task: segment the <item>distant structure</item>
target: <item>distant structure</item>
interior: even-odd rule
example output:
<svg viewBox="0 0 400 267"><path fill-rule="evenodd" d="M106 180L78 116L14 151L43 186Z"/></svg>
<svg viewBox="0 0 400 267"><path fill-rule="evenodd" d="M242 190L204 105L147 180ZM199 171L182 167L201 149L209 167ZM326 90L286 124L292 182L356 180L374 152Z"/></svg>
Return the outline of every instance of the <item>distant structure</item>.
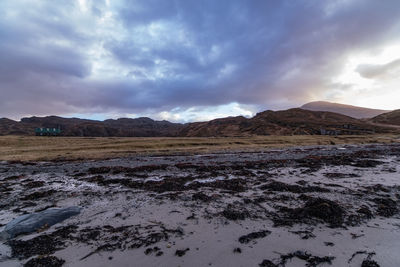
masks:
<svg viewBox="0 0 400 267"><path fill-rule="evenodd" d="M344 125L332 127L333 129L320 128L320 135L328 135L332 136L343 135L360 135L369 134L373 134L376 132L372 129L367 129L361 128L355 125L348 124L344 124Z"/></svg>
<svg viewBox="0 0 400 267"><path fill-rule="evenodd" d="M340 130L330 130L322 128L320 130L320 134L323 135L333 135L335 136L340 135L341 131L340 133Z"/></svg>
<svg viewBox="0 0 400 267"><path fill-rule="evenodd" d="M61 134L61 130L58 126L58 128L35 128L35 132L36 136L57 136Z"/></svg>

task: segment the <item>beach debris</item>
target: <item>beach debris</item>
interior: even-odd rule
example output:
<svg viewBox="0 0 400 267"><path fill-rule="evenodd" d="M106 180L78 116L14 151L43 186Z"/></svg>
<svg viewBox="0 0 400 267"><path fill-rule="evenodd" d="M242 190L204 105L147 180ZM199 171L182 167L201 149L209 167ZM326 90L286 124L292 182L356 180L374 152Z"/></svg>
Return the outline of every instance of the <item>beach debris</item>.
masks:
<svg viewBox="0 0 400 267"><path fill-rule="evenodd" d="M38 256L40 257L33 258L24 264L24 267L47 267L51 266L52 267L58 267L62 266L65 262L65 260L57 258L58 257L52 256Z"/></svg>
<svg viewBox="0 0 400 267"><path fill-rule="evenodd" d="M335 228L342 226L344 222L345 210L337 203L331 200L318 197L319 198L314 198L310 197L306 202L303 207L297 208L291 209L293 208L282 207L281 211L284 215L273 218L274 222L274 226L291 226L297 223L302 223L309 224L315 222L323 222L328 223L329 227Z"/></svg>
<svg viewBox="0 0 400 267"><path fill-rule="evenodd" d="M176 250L175 254L176 256L181 257L185 255L187 251L191 250L188 248L185 249L181 250Z"/></svg>
<svg viewBox="0 0 400 267"><path fill-rule="evenodd" d="M374 252L368 252L364 250L365 251L357 251L353 253L351 257L348 261L348 263L352 263L350 262L358 255L367 254L367 258L364 259L362 263L361 267L380 267L380 266L376 261L372 260L372 257L377 254Z"/></svg>
<svg viewBox="0 0 400 267"><path fill-rule="evenodd" d="M265 190L283 192L301 193L312 192L330 192L330 190L326 188L315 186L303 186L287 184L282 182L274 181L272 181L272 182L261 187L260 188L260 189Z"/></svg>
<svg viewBox="0 0 400 267"><path fill-rule="evenodd" d="M271 234L271 231L266 230L262 230L264 231L255 232L239 237L238 241L243 244L247 244L251 241L255 239L257 239L265 237L270 234Z"/></svg>
<svg viewBox="0 0 400 267"><path fill-rule="evenodd" d="M301 251L299 250L285 255L281 255L281 260L280 265L285 266L285 265L289 259L290 260L293 258L297 258L299 259L307 262L306 266L309 267L315 267L319 265L320 264L325 263L332 264L332 261L336 258L332 256L325 256L321 257L312 255L306 251Z"/></svg>
<svg viewBox="0 0 400 267"><path fill-rule="evenodd" d="M278 267L278 265L273 263L272 261L266 259L264 260L263 261L263 262L258 265L261 267Z"/></svg>
<svg viewBox="0 0 400 267"><path fill-rule="evenodd" d="M311 238L315 238L316 237L313 233L312 231L305 230L301 231L288 231L294 234L299 235L301 238L302 239L306 240Z"/></svg>
<svg viewBox="0 0 400 267"><path fill-rule="evenodd" d="M28 234L44 228L45 227L49 227L53 225L61 222L67 219L80 213L82 208L77 206L71 206L73 207L61 208L50 208L39 212L28 214L23 215L13 220L7 224L5 228L0 234L0 239L6 240L11 239L21 234Z"/></svg>
<svg viewBox="0 0 400 267"><path fill-rule="evenodd" d="M226 208L222 211L222 216L229 220L244 220L249 217L250 217L250 212L245 209L240 209L231 204L228 204Z"/></svg>
<svg viewBox="0 0 400 267"><path fill-rule="evenodd" d="M380 267L380 266L376 261L368 259L364 259L366 260L363 260L361 267Z"/></svg>
<svg viewBox="0 0 400 267"><path fill-rule="evenodd" d="M162 256L163 254L163 253L159 247L156 246L152 248L147 248L144 252L145 255L149 255L155 253L155 256Z"/></svg>
<svg viewBox="0 0 400 267"><path fill-rule="evenodd" d="M398 212L397 202L389 198L374 198L372 201L376 203L378 205L377 210L377 214L384 217L390 217L394 215Z"/></svg>
<svg viewBox="0 0 400 267"><path fill-rule="evenodd" d="M53 253L58 250L65 248L65 239L70 238L72 233L76 232L78 227L70 225L61 228L49 234L44 234L40 235L28 240L9 240L6 244L10 246L11 250L11 258L25 259L35 255L48 255Z"/></svg>
<svg viewBox="0 0 400 267"><path fill-rule="evenodd" d="M236 248L232 251L235 253L242 253L242 249L240 248Z"/></svg>

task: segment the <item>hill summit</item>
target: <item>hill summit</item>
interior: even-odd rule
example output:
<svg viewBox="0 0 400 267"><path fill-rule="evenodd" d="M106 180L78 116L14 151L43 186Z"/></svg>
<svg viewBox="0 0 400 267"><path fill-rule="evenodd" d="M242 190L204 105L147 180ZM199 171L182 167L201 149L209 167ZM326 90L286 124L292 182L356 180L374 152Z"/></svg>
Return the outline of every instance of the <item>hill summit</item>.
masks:
<svg viewBox="0 0 400 267"><path fill-rule="evenodd" d="M343 114L351 117L359 119L372 118L384 113L390 112L390 110L384 110L367 108L350 105L343 104L324 101L313 101L315 102L310 102L300 107L303 109L315 111L325 111Z"/></svg>

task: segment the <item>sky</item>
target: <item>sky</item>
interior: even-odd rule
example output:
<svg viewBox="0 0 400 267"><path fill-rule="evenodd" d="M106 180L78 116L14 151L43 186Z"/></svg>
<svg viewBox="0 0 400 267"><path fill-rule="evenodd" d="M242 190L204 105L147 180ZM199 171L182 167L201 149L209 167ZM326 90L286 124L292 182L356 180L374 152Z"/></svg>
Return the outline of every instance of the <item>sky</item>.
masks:
<svg viewBox="0 0 400 267"><path fill-rule="evenodd" d="M383 109L400 109L400 0L334 0L326 1L304 0L201 0L47 0L1 0L0 5L0 116L15 119L28 116L54 115L98 119L147 116L154 119L178 122L201 121L221 117L242 115L248 117L267 109L277 110L297 107L310 101L323 100Z"/></svg>

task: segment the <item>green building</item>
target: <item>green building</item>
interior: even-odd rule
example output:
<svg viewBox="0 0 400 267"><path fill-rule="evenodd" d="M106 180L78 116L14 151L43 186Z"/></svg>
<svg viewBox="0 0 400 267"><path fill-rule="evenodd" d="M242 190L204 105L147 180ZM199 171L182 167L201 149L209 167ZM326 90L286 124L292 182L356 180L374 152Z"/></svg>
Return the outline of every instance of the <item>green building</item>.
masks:
<svg viewBox="0 0 400 267"><path fill-rule="evenodd" d="M60 135L61 131L61 129L59 128L35 128L35 132L36 136L56 136Z"/></svg>

